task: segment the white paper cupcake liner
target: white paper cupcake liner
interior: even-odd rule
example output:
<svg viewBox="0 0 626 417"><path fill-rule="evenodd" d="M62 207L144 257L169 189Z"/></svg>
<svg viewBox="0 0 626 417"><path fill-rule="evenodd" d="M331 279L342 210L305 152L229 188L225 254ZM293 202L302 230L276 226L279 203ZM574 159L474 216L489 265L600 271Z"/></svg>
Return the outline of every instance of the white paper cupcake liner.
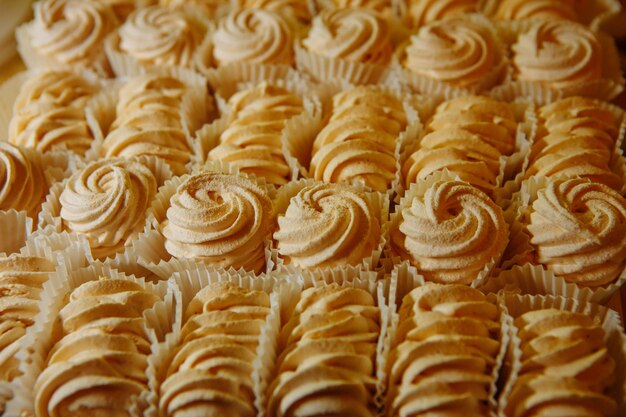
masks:
<svg viewBox="0 0 626 417"><path fill-rule="evenodd" d="M610 395L618 402L618 415L626 415L626 338L619 315L614 311L592 303L583 302L563 297L502 294L500 298L500 306L507 315L510 326L510 342L509 357L506 364L504 373L508 376L498 404L499 415L504 416L508 403L508 398L515 383L518 378L522 363L521 341L518 334L519 330L513 324L514 319L529 311L551 308L584 314L593 318L605 329L605 340L609 354L614 359L616 366L616 380L610 390Z"/></svg>

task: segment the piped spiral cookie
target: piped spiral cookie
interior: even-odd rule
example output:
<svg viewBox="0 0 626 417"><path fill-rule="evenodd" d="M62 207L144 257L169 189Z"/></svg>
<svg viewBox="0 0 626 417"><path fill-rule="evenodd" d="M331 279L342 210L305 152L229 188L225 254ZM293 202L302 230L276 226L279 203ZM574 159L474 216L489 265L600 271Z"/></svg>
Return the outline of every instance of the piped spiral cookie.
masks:
<svg viewBox="0 0 626 417"><path fill-rule="evenodd" d="M279 254L286 262L298 267L308 269L359 264L376 250L380 237L380 213L375 212L367 194L342 185L320 183L307 186L298 192L290 201L286 212L278 217L278 229L273 236L277 244Z"/></svg>
<svg viewBox="0 0 626 417"><path fill-rule="evenodd" d="M339 287L336 283L318 288L312 288L304 291L289 320L281 330L279 341L280 354L277 360L275 376L268 389L267 415L275 417L355 416L362 417L375 417L374 397L376 381L375 374L375 362L377 343L380 331L380 312L371 294L362 289Z"/></svg>
<svg viewBox="0 0 626 417"><path fill-rule="evenodd" d="M165 248L173 257L198 259L217 267L243 269L249 271L262 272L265 266L265 244L274 229L275 222L271 200L266 189L245 176L207 172L188 177L178 188L170 200L166 218L159 227L166 239Z"/></svg>
<svg viewBox="0 0 626 417"><path fill-rule="evenodd" d="M130 158L143 155L159 157L168 163L176 175L180 175L186 172L186 165L190 162L193 152L186 133L189 123L183 110L185 97L191 89L179 80L168 76L150 75L143 75L131 79L120 89L116 109L116 117L102 145L102 156L107 158L118 157Z"/></svg>
<svg viewBox="0 0 626 417"><path fill-rule="evenodd" d="M530 211L527 229L531 237L530 241L536 251L537 261L567 281L585 287L596 287L606 285L614 281L624 271L626 252L626 200L619 193L600 183L594 183L586 179L551 180L545 189L539 191Z"/></svg>
<svg viewBox="0 0 626 417"><path fill-rule="evenodd" d="M224 161L239 168L241 172L261 177L270 183L277 185L286 184L291 178L291 169L287 162L283 153L282 142L283 132L288 121L303 112L303 103L300 97L290 92L285 88L268 84L264 82L255 87L238 92L229 101L231 120L228 127L220 136L220 144L209 152L208 159L213 160Z"/></svg>
<svg viewBox="0 0 626 417"><path fill-rule="evenodd" d="M533 176L542 177L567 178L579 177L588 178L593 181L602 183L616 190L621 190L622 180L611 168L612 159L619 157L615 151L619 127L622 120L607 108L605 103L592 99L580 97L570 97L539 108L538 115L539 127L529 155L529 165L525 173L526 179Z"/></svg>
<svg viewBox="0 0 626 417"><path fill-rule="evenodd" d="M521 368L507 400L506 417L539 416L613 416L617 407L615 402L607 393L615 378L615 362L609 354L606 346L604 329L588 315L554 309L530 310L517 318L514 322L519 340L521 352Z"/></svg>
<svg viewBox="0 0 626 417"><path fill-rule="evenodd" d="M49 184L44 172L40 157L36 158L34 153L8 143L0 141L0 210L9 210L26 211L29 216L36 217L48 192Z"/></svg>
<svg viewBox="0 0 626 417"><path fill-rule="evenodd" d="M578 15L577 10L582 2L578 0L504 0L499 2L498 6L494 14L494 18L500 20L522 20L526 19L543 20L567 20L578 21Z"/></svg>
<svg viewBox="0 0 626 417"><path fill-rule="evenodd" d="M256 359L261 330L270 310L269 296L264 292L241 288L227 283L218 283L208 286L197 293L188 306L184 318L185 322L180 334L180 344L176 349L168 369L166 378L160 388L160 403L161 415L165 417L192 416L210 416L253 417L257 415L254 403L255 399L253 389L253 363Z"/></svg>
<svg viewBox="0 0 626 417"><path fill-rule="evenodd" d="M401 218L396 227L391 229L391 244L392 252L411 262L429 282L469 284L482 272L484 268L500 258L508 242L508 228L503 216L502 209L493 202L486 194L466 183L458 181L438 181L428 188L423 196L412 196L397 209L401 214Z"/></svg>
<svg viewBox="0 0 626 417"><path fill-rule="evenodd" d="M420 27L430 23L465 14L474 13L479 10L481 1L476 0L409 0L407 6L408 18L412 27Z"/></svg>
<svg viewBox="0 0 626 417"><path fill-rule="evenodd" d="M109 64L104 52L103 44L106 37L118 26L119 22L112 8L104 2L96 0L46 0L38 2L34 5L35 19L23 28L23 36L18 35L19 42L27 42L26 47L34 54L56 65L70 65L91 70L103 76L108 76L111 72ZM25 61L29 61L33 58L26 54Z"/></svg>
<svg viewBox="0 0 626 417"><path fill-rule="evenodd" d="M464 416L479 417L490 415L490 405L491 385L495 382L492 375L500 349L500 325L498 308L479 291L462 285L444 285L428 283L411 291L403 300L399 313L399 322L393 348L389 357L389 391L387 399L387 417Z"/></svg>
<svg viewBox="0 0 626 417"><path fill-rule="evenodd" d="M145 218L145 213L156 193L157 183L153 173L145 166L136 160L96 160L69 178L59 198L61 208L59 213L63 229L86 235L93 255L98 258L110 256L121 249L127 241L141 231Z"/></svg>
<svg viewBox="0 0 626 417"><path fill-rule="evenodd" d="M473 96L466 96L447 101L439 105L434 115L426 124L426 134L419 143L419 148L409 155L402 165L403 186L408 189L410 184L426 178L432 173L446 169L461 179L490 194L496 186L500 172L501 158L512 154L515 149L515 142L517 123L510 105L487 97Z"/></svg>
<svg viewBox="0 0 626 417"><path fill-rule="evenodd" d="M344 91L333 97L333 111L329 122L318 135L313 145L310 167L311 176L318 181L365 185L376 191L386 191L390 188L396 172L396 141L401 132L405 130L407 123L403 103L389 93L377 87L367 86Z"/></svg>
<svg viewBox="0 0 626 417"><path fill-rule="evenodd" d="M99 90L99 86L86 77L68 70L44 70L28 78L22 86L13 106L13 113L9 127L9 141L13 144L36 149L41 152L69 150L82 156L91 146L94 139L93 133L87 121L85 109L90 100Z"/></svg>
<svg viewBox="0 0 626 417"><path fill-rule="evenodd" d="M34 386L36 415L42 417L68 417L101 415L126 417L131 415L131 409L138 396L147 389L146 370L151 341L147 335L144 311L153 307L160 298L131 281L103 278L98 281L86 282L71 292L67 304L60 310L54 340L43 371L38 377Z"/></svg>

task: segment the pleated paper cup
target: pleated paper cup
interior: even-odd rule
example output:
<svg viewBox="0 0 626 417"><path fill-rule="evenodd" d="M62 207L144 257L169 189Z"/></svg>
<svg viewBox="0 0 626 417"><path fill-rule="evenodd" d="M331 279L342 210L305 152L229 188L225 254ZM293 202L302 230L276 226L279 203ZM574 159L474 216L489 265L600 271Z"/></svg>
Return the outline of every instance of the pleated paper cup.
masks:
<svg viewBox="0 0 626 417"><path fill-rule="evenodd" d="M618 403L618 411L616 415L626 415L626 339L620 318L617 312L593 303L583 302L569 298L535 295L519 295L507 293L499 296L499 304L508 317L510 325L510 341L509 356L503 374L507 376L498 404L499 415L506 416L506 411L509 404L509 398L513 387L518 378L522 365L522 342L519 335L519 329L515 327L513 321L526 312L543 309L555 309L584 314L594 319L605 331L605 341L609 354L615 362L616 366L615 373L616 377L615 383L611 385L609 395Z"/></svg>

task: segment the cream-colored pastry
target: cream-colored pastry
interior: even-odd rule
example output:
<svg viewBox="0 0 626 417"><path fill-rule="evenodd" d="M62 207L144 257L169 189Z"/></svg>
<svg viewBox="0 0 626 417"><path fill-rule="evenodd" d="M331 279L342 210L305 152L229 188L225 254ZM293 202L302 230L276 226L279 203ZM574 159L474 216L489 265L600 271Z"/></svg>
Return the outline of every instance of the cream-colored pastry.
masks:
<svg viewBox="0 0 626 417"><path fill-rule="evenodd" d="M517 20L530 19L553 20L578 20L577 11L583 1L579 0L504 0L499 3L495 13L495 18L501 20Z"/></svg>
<svg viewBox="0 0 626 417"><path fill-rule="evenodd" d="M13 106L13 113L9 127L9 141L13 144L36 149L41 152L69 150L82 156L91 147L94 137L86 118L85 109L90 99L99 91L99 87L94 82L81 75L73 73L67 70L45 70L28 78L22 86Z"/></svg>
<svg viewBox="0 0 626 417"><path fill-rule="evenodd" d="M119 39L118 47L120 51L131 56L143 65L192 67L194 65L196 52L204 37L205 29L189 12L158 6L152 6L138 9L131 14L123 25L118 29Z"/></svg>
<svg viewBox="0 0 626 417"><path fill-rule="evenodd" d="M231 12L221 20L217 29L213 35L213 56L218 66L242 62L257 64L280 64L291 65L293 61L293 35L292 30L282 16L268 9L245 8Z"/></svg>
<svg viewBox="0 0 626 417"><path fill-rule="evenodd" d="M516 43L512 47L516 79L541 83L556 89L570 87L586 82L600 79L602 75L603 55L602 47L596 35L589 29L581 24L563 20L550 20L534 22L525 32L519 35Z"/></svg>
<svg viewBox="0 0 626 417"><path fill-rule="evenodd" d="M298 22L299 24L308 25L312 18L311 11L307 2L299 0L243 0L245 7L266 9L281 14L288 22Z"/></svg>
<svg viewBox="0 0 626 417"><path fill-rule="evenodd" d="M391 231L392 247L397 254L409 260L428 281L444 283L455 283L470 284L491 261L500 259L508 242L508 228L501 209L484 193L469 184L458 181L440 181L435 183L428 189L423 197L414 197L404 206L398 208L402 217L397 228Z"/></svg>
<svg viewBox="0 0 626 417"><path fill-rule="evenodd" d="M480 10L480 1L476 0L408 0L408 12L412 27L420 27L429 23L465 14L474 13Z"/></svg>
<svg viewBox="0 0 626 417"><path fill-rule="evenodd" d="M376 381L375 374L376 346L380 331L380 311L371 295L365 290L353 288L341 288L336 283L316 288L311 288L304 291L289 320L281 330L279 342L279 356L277 360L275 377L268 387L267 415L277 417L300 416L340 416L371 417L375 415L374 398Z"/></svg>
<svg viewBox="0 0 626 417"><path fill-rule="evenodd" d="M104 40L118 25L118 20L112 8L105 3L95 0L44 0L36 3L34 7L35 18L26 28L30 47L37 54L58 64L69 65L92 70L105 77L110 74L110 67L103 48Z"/></svg>
<svg viewBox="0 0 626 417"><path fill-rule="evenodd" d="M493 31L487 24L459 17L431 23L421 28L416 34L411 37L409 45L406 49L403 64L410 72L439 81L463 88L470 88L475 86L501 64L503 58L500 51Z"/></svg>
<svg viewBox="0 0 626 417"><path fill-rule="evenodd" d="M394 345L389 357L389 391L387 399L387 415L391 417L418 416L464 416L481 417L489 414L488 402L493 381L492 372L500 348L499 335L500 329L498 308L478 290L462 285L445 285L429 283L415 289L404 297L399 313L399 322Z"/></svg>
<svg viewBox="0 0 626 417"><path fill-rule="evenodd" d="M59 213L64 229L86 235L94 256L100 258L109 256L120 250L129 240L141 231L147 209L156 193L157 183L153 173L145 166L136 160L102 160L91 163L70 177L59 199L61 208Z"/></svg>
<svg viewBox="0 0 626 417"><path fill-rule="evenodd" d="M521 352L521 368L508 398L505 413L507 417L538 416L615 416L616 402L607 394L615 378L615 362L608 352L605 340L605 330L588 315L553 309L544 309L527 312L515 319Z"/></svg>
<svg viewBox="0 0 626 417"><path fill-rule="evenodd" d="M183 112L183 102L189 90L181 81L167 76L144 75L129 80L119 92L116 112L117 116L110 129L102 145L102 153L106 158L119 157L130 158L143 155L156 156L166 161L177 176L186 172L186 166L192 158L192 147L185 130L187 121Z"/></svg>
<svg viewBox="0 0 626 417"><path fill-rule="evenodd" d="M190 303L185 314L185 323L181 330L180 343L175 351L167 372L167 377L161 386L160 407L163 417L189 415L208 416L251 417L258 415L254 406L255 398L253 388L253 368L262 328L270 309L269 295L264 292L240 288L228 283L216 283L202 289Z"/></svg>
<svg viewBox="0 0 626 417"><path fill-rule="evenodd" d="M362 9L368 9L376 12L386 17L390 16L392 5L390 0L329 0L326 2L320 1L322 7L329 9L334 8L343 9L347 8Z"/></svg>
<svg viewBox="0 0 626 417"><path fill-rule="evenodd" d="M405 160L402 169L403 186L408 189L411 184L427 177L432 173L446 169L460 178L487 193L491 193L496 186L500 172L501 158L514 152L517 123L512 110L508 104L485 97L473 96L466 96L447 101L440 105L433 116L426 124L426 135L420 140L420 147Z"/></svg>
<svg viewBox="0 0 626 417"><path fill-rule="evenodd" d="M305 269L346 265L359 265L363 259L372 255L380 241L380 213L374 212L367 195L347 186L336 184L315 184L303 188L296 196L292 197L286 212L278 217L278 229L274 234L274 239L277 243L278 251L285 262Z"/></svg>
<svg viewBox="0 0 626 417"><path fill-rule="evenodd" d="M55 265L50 261L44 258L32 257L17 255L12 255L5 258L0 258L0 301L2 305L2 311L0 315L0 380L9 382L20 374L18 369L19 361L16 357L20 342L28 327L32 325L39 310L39 300L43 285L48 279L50 274L55 271Z"/></svg>
<svg viewBox="0 0 626 417"><path fill-rule="evenodd" d="M221 9L228 5L228 2L224 2L223 0L159 0L158 3L163 6L166 6L173 9L187 9L191 11L196 10L203 14L204 16L212 19L218 16Z"/></svg>
<svg viewBox="0 0 626 417"><path fill-rule="evenodd" d="M9 143L0 141L0 210L9 210L26 211L30 217L36 217L47 194L49 185L39 160L34 158L34 154Z"/></svg>
<svg viewBox="0 0 626 417"><path fill-rule="evenodd" d="M255 182L242 175L235 175L207 172L188 177L178 188L175 194L170 198L167 218L161 225L161 230L166 239L165 248L171 255L180 258L196 258L218 267L239 269L243 268L248 271L262 272L265 266L265 245L274 229L275 220L273 213L272 203L266 190Z"/></svg>
<svg viewBox="0 0 626 417"><path fill-rule="evenodd" d="M552 180L545 189L539 191L537 198L533 203L527 227L531 237L531 244L535 247L537 254L537 261L567 281L582 286L596 287L609 284L621 274L625 266L626 246L626 200L619 193L600 183L594 183L585 179L576 178L567 180Z"/></svg>
<svg viewBox="0 0 626 417"><path fill-rule="evenodd" d="M395 152L398 135L406 128L407 122L402 103L392 95L377 87L370 86L351 89L338 94L333 99L333 109L330 121L318 135L313 145L310 172L313 178L323 182L357 184L364 185L376 191L385 191L389 189L395 176L396 168Z"/></svg>
<svg viewBox="0 0 626 417"><path fill-rule="evenodd" d="M303 109L302 99L285 88L268 84L264 82L257 86L237 93L229 101L232 120L227 129L221 134L220 144L209 152L208 159L227 162L239 168L241 172L261 177L270 183L278 185L286 184L291 178L291 170L284 156L282 148L282 135L288 120L302 113Z"/></svg>
<svg viewBox="0 0 626 417"><path fill-rule="evenodd" d="M385 65L389 62L392 50L389 28L385 20L374 12L367 9L358 9L349 8L324 11L315 18L307 38L302 41L303 46L310 52L330 58L365 63Z"/></svg>
<svg viewBox="0 0 626 417"><path fill-rule="evenodd" d="M59 311L59 328L52 338L53 345L46 360L45 368L36 380L34 388L36 416L43 417L112 416L129 417L133 405L140 394L148 389L146 371L151 341L147 335L145 320L142 313L152 307L160 298L131 281L103 278L98 281L84 283L69 294L68 303Z"/></svg>

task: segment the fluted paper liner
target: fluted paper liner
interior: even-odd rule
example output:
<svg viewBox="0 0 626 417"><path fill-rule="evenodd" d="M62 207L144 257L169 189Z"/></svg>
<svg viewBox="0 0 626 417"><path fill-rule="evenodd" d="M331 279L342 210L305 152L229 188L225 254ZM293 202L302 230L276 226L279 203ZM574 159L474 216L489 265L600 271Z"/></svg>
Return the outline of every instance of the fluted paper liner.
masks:
<svg viewBox="0 0 626 417"><path fill-rule="evenodd" d="M400 253L401 249L396 247L391 238L391 233L399 227L403 219L402 214L403 209L411 206L413 199L417 198L422 199L426 192L436 183L440 181L459 181L464 182L455 175L445 169L433 173L424 179L412 184L405 194L394 208L394 212L390 216L389 221L385 223L382 231L386 241L382 263L387 272L391 272L395 265L406 263L410 263L408 259L409 255ZM488 277L499 263L503 252L490 260L480 272L474 277L469 285L472 287L478 287ZM419 272L415 272L419 276L421 280L426 280Z"/></svg>
<svg viewBox="0 0 626 417"><path fill-rule="evenodd" d="M237 83L253 83L257 84L264 81L271 83L286 79L301 76L291 66L283 64L272 65L270 64L257 64L241 61L242 62L231 63L212 68L201 69L201 73L207 78L209 83L213 90L225 97L230 97L235 91Z"/></svg>
<svg viewBox="0 0 626 417"><path fill-rule="evenodd" d="M23 211L17 211L12 209L7 211L0 211L0 230L2 234L2 239L0 239L0 256L7 256L20 251L33 231L33 219L28 216L27 212Z"/></svg>
<svg viewBox="0 0 626 417"><path fill-rule="evenodd" d="M66 303L68 294L84 283L96 280L103 276L115 279L121 279L135 282L147 290L157 295L163 301L158 301L153 307L144 311L145 327L146 334L151 342L156 343L162 340L170 330L172 313L174 306L174 295L172 290L165 281L155 284L149 283L144 280L112 271L95 264L90 267L68 271L59 270L45 283L40 304L40 310L35 319L33 326L29 327L22 341L22 347L17 355L20 360L19 370L23 374L14 381L15 397L7 404L6 415L34 416L34 391L35 381L46 365L49 351L57 341L52 333L54 324L58 319L58 313ZM145 394L141 394L130 413L136 414L145 407Z"/></svg>
<svg viewBox="0 0 626 417"><path fill-rule="evenodd" d="M230 270L208 268L202 265L175 273L171 281L176 284L179 294L180 301L176 306L173 322L172 332L168 334L163 342L156 346L149 360L150 366L153 370L150 383L151 391L148 398L148 406L143 417L157 417L159 413L160 386L166 378L171 361L181 343L180 332L184 324L184 314L189 303L200 290L212 284L220 282L228 282L239 287L265 292L270 294L272 306L277 303L276 296L272 294L279 281L275 275L266 275L256 276L252 273L241 273ZM259 373L267 372L267 368L260 366L259 360L268 348L260 343L257 349L257 358L254 363L253 380L255 384L254 389L256 394L260 377ZM264 338L265 328L262 328L260 338ZM272 312L266 317L266 322L271 320Z"/></svg>
<svg viewBox="0 0 626 417"><path fill-rule="evenodd" d="M257 398L259 409L258 417L269 417L266 411L268 396L267 388L276 374L276 359L280 353L278 343L279 335L282 328L287 322L300 298L302 291L307 288L325 286L329 284L324 281L310 281L309 285L295 282L286 283L275 288L275 292L279 301L276 306L264 336L261 340L261 345L266 346L267 350L261 359L260 366L266 370L259 385L262 389L261 396ZM362 277L353 277L345 281L333 281L343 288L359 288L368 291L374 298L380 310L380 334L377 342L376 373L377 385L373 405L378 406L378 400L384 389L384 373L380 373L380 364L383 359L382 354L384 342L387 337L389 314L388 301L383 294L382 287L366 275Z"/></svg>
<svg viewBox="0 0 626 417"><path fill-rule="evenodd" d="M389 372L393 364L388 362L391 350L397 346L396 334L399 323L399 316L398 312L402 304L403 299L414 289L422 286L426 283L413 267L405 262L396 266L390 278L381 288L388 300L389 312L389 328L382 353L384 368L385 391L381 399L381 406L378 417L390 416L386 407L390 402L387 395ZM499 334L500 347L491 373L491 382L489 392L489 417L496 417L499 375L504 362L509 342L509 331L505 313L500 307L500 314L499 321L501 326ZM494 295L486 297L489 301L497 305L498 301Z"/></svg>
<svg viewBox="0 0 626 417"><path fill-rule="evenodd" d="M508 376L498 404L499 415L505 417L505 411L508 404L508 399L514 384L518 378L522 362L521 341L518 334L519 330L513 324L514 319L529 311L552 308L577 313L581 313L591 317L601 325L605 332L605 340L609 355L614 359L616 366L616 381L611 387L609 395L618 403L618 411L616 416L626 415L626 338L619 315L614 311L593 303L583 302L568 298L548 296L514 295L516 294L502 294L499 298L499 303L502 309L507 315L507 320L510 324L510 344L509 353L510 357L505 364L504 374Z"/></svg>
<svg viewBox="0 0 626 417"><path fill-rule="evenodd" d="M386 237L383 232L383 227L389 216L389 199L386 193L368 191L367 189L352 186L352 188L363 193L379 222L381 233L378 245L371 254L363 259L356 267L361 267L367 271L377 271L386 243ZM310 179L299 179L301 180L291 182L285 185L278 190L274 203L274 211L277 217L284 215L292 198L296 196L301 190L308 186L323 183ZM285 266L289 265L280 254L277 247L276 242L272 243L271 258L277 269L281 269ZM326 267L324 268L314 268L310 271L317 271L321 276L328 275L333 268Z"/></svg>

